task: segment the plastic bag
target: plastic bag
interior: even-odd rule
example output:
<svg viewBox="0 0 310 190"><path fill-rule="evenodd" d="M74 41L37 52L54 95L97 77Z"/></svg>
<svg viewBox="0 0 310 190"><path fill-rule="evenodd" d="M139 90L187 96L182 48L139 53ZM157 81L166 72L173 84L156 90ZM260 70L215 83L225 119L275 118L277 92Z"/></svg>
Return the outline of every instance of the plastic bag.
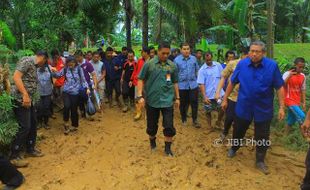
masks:
<svg viewBox="0 0 310 190"><path fill-rule="evenodd" d="M87 110L88 115L94 115L96 113L96 109L92 101L91 102L91 98L89 96L87 103L86 112Z"/></svg>

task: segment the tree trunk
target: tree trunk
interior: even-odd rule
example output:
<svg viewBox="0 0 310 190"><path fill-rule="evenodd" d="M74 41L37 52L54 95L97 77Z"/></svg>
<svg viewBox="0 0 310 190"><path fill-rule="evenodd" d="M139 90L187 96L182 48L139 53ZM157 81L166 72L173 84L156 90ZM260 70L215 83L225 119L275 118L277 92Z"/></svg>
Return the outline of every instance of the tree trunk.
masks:
<svg viewBox="0 0 310 190"><path fill-rule="evenodd" d="M143 0L142 14L143 14L142 30L142 34L143 38L142 45L143 47L147 47L148 45L148 0Z"/></svg>
<svg viewBox="0 0 310 190"><path fill-rule="evenodd" d="M269 58L273 58L274 56L274 24L273 26L274 20L274 15L275 1L277 0L267 0L267 21L268 19L267 28L268 28L267 35L267 55Z"/></svg>
<svg viewBox="0 0 310 190"><path fill-rule="evenodd" d="M131 21L133 16L132 13L133 15L131 0L124 0L123 2L126 15L125 14L126 20L125 18L126 34L127 48L131 49L132 48L131 39Z"/></svg>
<svg viewBox="0 0 310 190"><path fill-rule="evenodd" d="M255 32L255 28L253 18L254 8L255 0L249 0L248 3L248 24L247 22L249 33L249 37L252 41L253 39L253 37Z"/></svg>
<svg viewBox="0 0 310 190"><path fill-rule="evenodd" d="M156 39L156 43L160 43L161 39L162 27L162 19L163 11L162 7L161 0L160 0L159 11L159 18L158 25L159 23L158 29L158 33Z"/></svg>

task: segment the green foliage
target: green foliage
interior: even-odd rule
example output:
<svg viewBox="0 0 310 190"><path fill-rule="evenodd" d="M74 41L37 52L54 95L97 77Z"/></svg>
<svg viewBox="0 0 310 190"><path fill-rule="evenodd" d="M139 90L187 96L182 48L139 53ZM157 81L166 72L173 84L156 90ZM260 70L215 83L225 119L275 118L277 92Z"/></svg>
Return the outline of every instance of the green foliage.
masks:
<svg viewBox="0 0 310 190"><path fill-rule="evenodd" d="M24 49L26 50L21 50L17 51L14 55L18 60L25 56L33 56L34 54L34 52L33 51L29 49Z"/></svg>
<svg viewBox="0 0 310 190"><path fill-rule="evenodd" d="M9 27L6 23L0 20L0 33L2 30L2 36L0 36L0 41L0 43L2 39L1 38L2 37L5 44L9 46L10 48L14 48L16 43L16 40Z"/></svg>
<svg viewBox="0 0 310 190"><path fill-rule="evenodd" d="M10 49L7 48L7 46L0 44L0 63L6 63L11 53L12 53Z"/></svg>
<svg viewBox="0 0 310 190"><path fill-rule="evenodd" d="M15 119L15 117L13 111L13 106L12 97L4 93L5 94L0 95L0 116L1 114L0 121L0 145L6 145L10 144L16 134L18 130L19 126Z"/></svg>
<svg viewBox="0 0 310 190"><path fill-rule="evenodd" d="M248 31L246 23L247 23L247 16L248 8L248 4L247 0L235 0L234 3L233 15L235 20L236 20L239 32L240 32L240 35L244 37L246 35Z"/></svg>

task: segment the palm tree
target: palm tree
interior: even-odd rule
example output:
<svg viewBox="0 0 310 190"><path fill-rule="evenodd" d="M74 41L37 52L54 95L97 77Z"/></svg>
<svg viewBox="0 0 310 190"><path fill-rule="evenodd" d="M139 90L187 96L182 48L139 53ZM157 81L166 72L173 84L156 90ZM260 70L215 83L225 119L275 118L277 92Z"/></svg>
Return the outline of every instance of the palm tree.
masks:
<svg viewBox="0 0 310 190"><path fill-rule="evenodd" d="M268 16L267 35L267 56L271 58L273 58L274 54L274 23L273 25L274 16L275 0L267 0L267 12Z"/></svg>
<svg viewBox="0 0 310 190"><path fill-rule="evenodd" d="M142 23L142 35L143 37L142 41L142 45L143 47L147 47L148 45L148 0L142 0L143 3L142 8L142 18L143 16Z"/></svg>
<svg viewBox="0 0 310 190"><path fill-rule="evenodd" d="M131 39L131 23L133 16L133 9L131 0L123 0L123 4L125 12L125 22L127 43L127 48L131 49L132 48Z"/></svg>

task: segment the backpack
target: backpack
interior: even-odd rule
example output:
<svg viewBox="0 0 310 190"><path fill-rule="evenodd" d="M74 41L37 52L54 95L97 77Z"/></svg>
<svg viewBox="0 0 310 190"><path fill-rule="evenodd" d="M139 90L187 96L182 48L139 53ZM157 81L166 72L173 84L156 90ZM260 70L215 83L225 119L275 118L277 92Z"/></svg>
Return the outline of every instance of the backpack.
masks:
<svg viewBox="0 0 310 190"><path fill-rule="evenodd" d="M83 100L87 100L88 96L86 92L86 90L83 86L82 84L81 69L83 69L79 66L77 66L80 83L79 95ZM66 74L67 74L68 67L67 66L64 68L64 72L65 80L67 80ZM70 70L73 78L76 83L77 81L77 80L74 76L72 70Z"/></svg>

